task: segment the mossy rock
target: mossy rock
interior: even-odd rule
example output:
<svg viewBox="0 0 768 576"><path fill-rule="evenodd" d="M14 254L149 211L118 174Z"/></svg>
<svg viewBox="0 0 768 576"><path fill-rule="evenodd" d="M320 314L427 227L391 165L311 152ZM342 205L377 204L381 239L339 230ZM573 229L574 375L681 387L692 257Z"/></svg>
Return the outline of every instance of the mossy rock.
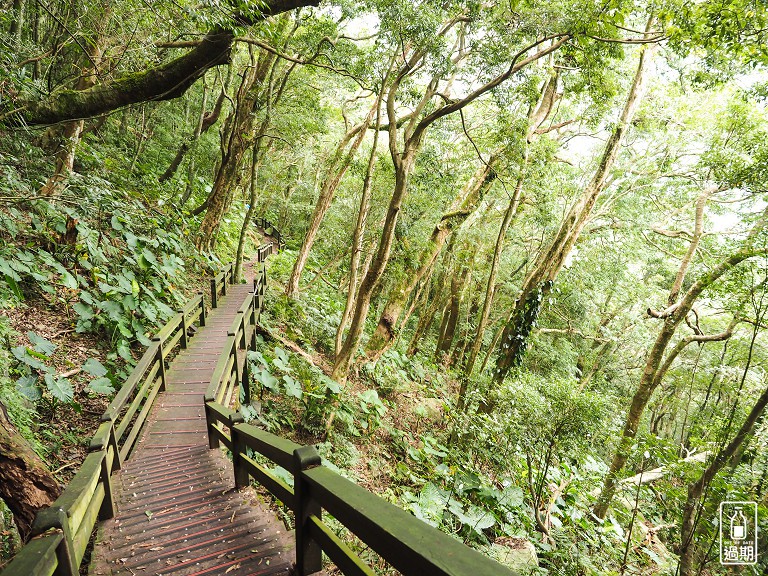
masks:
<svg viewBox="0 0 768 576"><path fill-rule="evenodd" d="M0 501L0 564L11 558L17 551L21 545L21 539L14 521L12 513L1 498Z"/></svg>

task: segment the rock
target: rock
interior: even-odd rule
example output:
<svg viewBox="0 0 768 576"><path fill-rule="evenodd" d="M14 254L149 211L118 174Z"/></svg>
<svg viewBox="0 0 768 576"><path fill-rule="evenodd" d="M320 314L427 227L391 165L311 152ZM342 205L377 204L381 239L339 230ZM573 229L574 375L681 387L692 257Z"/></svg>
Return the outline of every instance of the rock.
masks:
<svg viewBox="0 0 768 576"><path fill-rule="evenodd" d="M533 543L526 539L521 537L499 537L490 547L490 556L513 571L521 576L527 575L533 570L538 567L538 557Z"/></svg>
<svg viewBox="0 0 768 576"><path fill-rule="evenodd" d="M413 413L418 416L426 419L430 421L435 421L442 418L444 406L442 401L437 398L423 398L420 403L413 406Z"/></svg>

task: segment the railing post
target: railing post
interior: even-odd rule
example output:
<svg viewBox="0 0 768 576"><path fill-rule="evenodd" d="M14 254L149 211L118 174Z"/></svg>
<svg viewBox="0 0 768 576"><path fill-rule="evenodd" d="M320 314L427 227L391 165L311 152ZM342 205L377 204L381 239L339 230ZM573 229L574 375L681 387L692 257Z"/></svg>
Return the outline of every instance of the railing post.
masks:
<svg viewBox="0 0 768 576"><path fill-rule="evenodd" d="M177 311L182 314L181 327L182 332L181 335L181 345L184 350L188 347L188 332L187 334L188 326L186 314L183 308Z"/></svg>
<svg viewBox="0 0 768 576"><path fill-rule="evenodd" d="M244 423L244 419L241 413L238 412L230 416L229 423L230 432L232 443L232 456L234 472L235 488L240 489L249 485L249 475L247 469L241 463L240 456L246 453L247 448L242 441L240 433L236 425Z"/></svg>
<svg viewBox="0 0 768 576"><path fill-rule="evenodd" d="M218 303L217 294L217 290L215 277L210 280L211 286L211 296L212 308L217 308L217 301Z"/></svg>
<svg viewBox="0 0 768 576"><path fill-rule="evenodd" d="M40 510L37 514L32 526L31 536L36 536L42 534L51 529L55 529L61 531L63 535L63 539L56 551L58 562L58 569L56 574L62 576L79 576L79 567L77 566L74 548L73 537L69 523L69 519L65 510L60 507L50 507Z"/></svg>
<svg viewBox="0 0 768 576"><path fill-rule="evenodd" d="M321 506L312 497L310 487L303 476L303 471L320 466L322 459L313 445L299 447L293 452L294 462L294 476L295 508L294 512L296 528L296 567L299 575L304 576L320 571L322 567L322 551L318 544L310 536L308 519L311 515L321 519Z"/></svg>
<svg viewBox="0 0 768 576"><path fill-rule="evenodd" d="M218 439L212 431L213 425L212 420L210 413L209 402L206 397L204 406L206 418L206 429L208 437L209 443L209 449L219 448L220 444Z"/></svg>
<svg viewBox="0 0 768 576"><path fill-rule="evenodd" d="M200 299L200 304L201 310L199 319L199 323L201 327L205 326L206 322L206 310L204 298L204 293L199 291Z"/></svg>
<svg viewBox="0 0 768 576"><path fill-rule="evenodd" d="M104 499L100 508L99 515L99 520L105 520L113 518L116 512L116 508L112 483L110 467L107 460L108 453L105 451L101 464L101 473L104 490ZM115 452L113 458L119 459L119 452ZM111 434L115 434L112 430Z"/></svg>
<svg viewBox="0 0 768 576"><path fill-rule="evenodd" d="M250 405L251 401L250 386L250 378L249 374L248 365L247 350L245 355L243 371L241 382L241 387L243 394L243 398L242 403L246 405Z"/></svg>
<svg viewBox="0 0 768 576"><path fill-rule="evenodd" d="M161 384L159 390L160 392L164 392L166 389L166 372L164 356L163 349L163 341L158 337L153 337L153 341L158 344L157 353L157 359L159 362L159 369L161 377Z"/></svg>

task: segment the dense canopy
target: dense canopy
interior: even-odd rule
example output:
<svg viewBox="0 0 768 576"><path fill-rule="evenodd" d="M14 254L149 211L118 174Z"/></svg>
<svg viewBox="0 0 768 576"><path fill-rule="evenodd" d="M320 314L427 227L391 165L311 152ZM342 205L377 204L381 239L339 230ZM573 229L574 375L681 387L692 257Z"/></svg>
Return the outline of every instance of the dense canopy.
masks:
<svg viewBox="0 0 768 576"><path fill-rule="evenodd" d="M0 493L4 558L27 536L36 510L53 500L83 456L82 441L98 424L98 408L118 390L149 338L199 287L199 277L232 260L239 278L263 236L255 218L271 220L287 244L269 263L270 283L260 351L248 357L254 402L241 407L244 417L280 434L317 444L326 461L366 487L511 567L537 574L722 574L718 510L721 501L756 501L760 528L756 574L768 567L768 389L766 325L768 274L768 7L763 0L348 1L280 0L123 2L2 0L0 15L0 331ZM22 467L31 471L22 491L9 486Z"/></svg>

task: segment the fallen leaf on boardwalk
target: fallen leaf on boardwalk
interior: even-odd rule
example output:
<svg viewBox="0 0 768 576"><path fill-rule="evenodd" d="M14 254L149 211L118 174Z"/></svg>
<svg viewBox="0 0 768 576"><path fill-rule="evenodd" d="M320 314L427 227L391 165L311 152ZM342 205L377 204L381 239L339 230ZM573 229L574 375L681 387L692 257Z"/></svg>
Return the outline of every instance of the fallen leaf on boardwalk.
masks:
<svg viewBox="0 0 768 576"><path fill-rule="evenodd" d="M233 522L235 517L236 511L234 511L231 516L229 522L231 523Z"/></svg>
<svg viewBox="0 0 768 576"><path fill-rule="evenodd" d="M239 563L229 567L225 572L225 574L237 569L240 568L240 564Z"/></svg>
<svg viewBox="0 0 768 576"><path fill-rule="evenodd" d="M162 546L158 546L150 548L151 551L157 551L162 550L165 548Z"/></svg>
<svg viewBox="0 0 768 576"><path fill-rule="evenodd" d="M147 515L148 520L151 520L153 515L153 513L151 511L147 510L145 512L146 517Z"/></svg>

